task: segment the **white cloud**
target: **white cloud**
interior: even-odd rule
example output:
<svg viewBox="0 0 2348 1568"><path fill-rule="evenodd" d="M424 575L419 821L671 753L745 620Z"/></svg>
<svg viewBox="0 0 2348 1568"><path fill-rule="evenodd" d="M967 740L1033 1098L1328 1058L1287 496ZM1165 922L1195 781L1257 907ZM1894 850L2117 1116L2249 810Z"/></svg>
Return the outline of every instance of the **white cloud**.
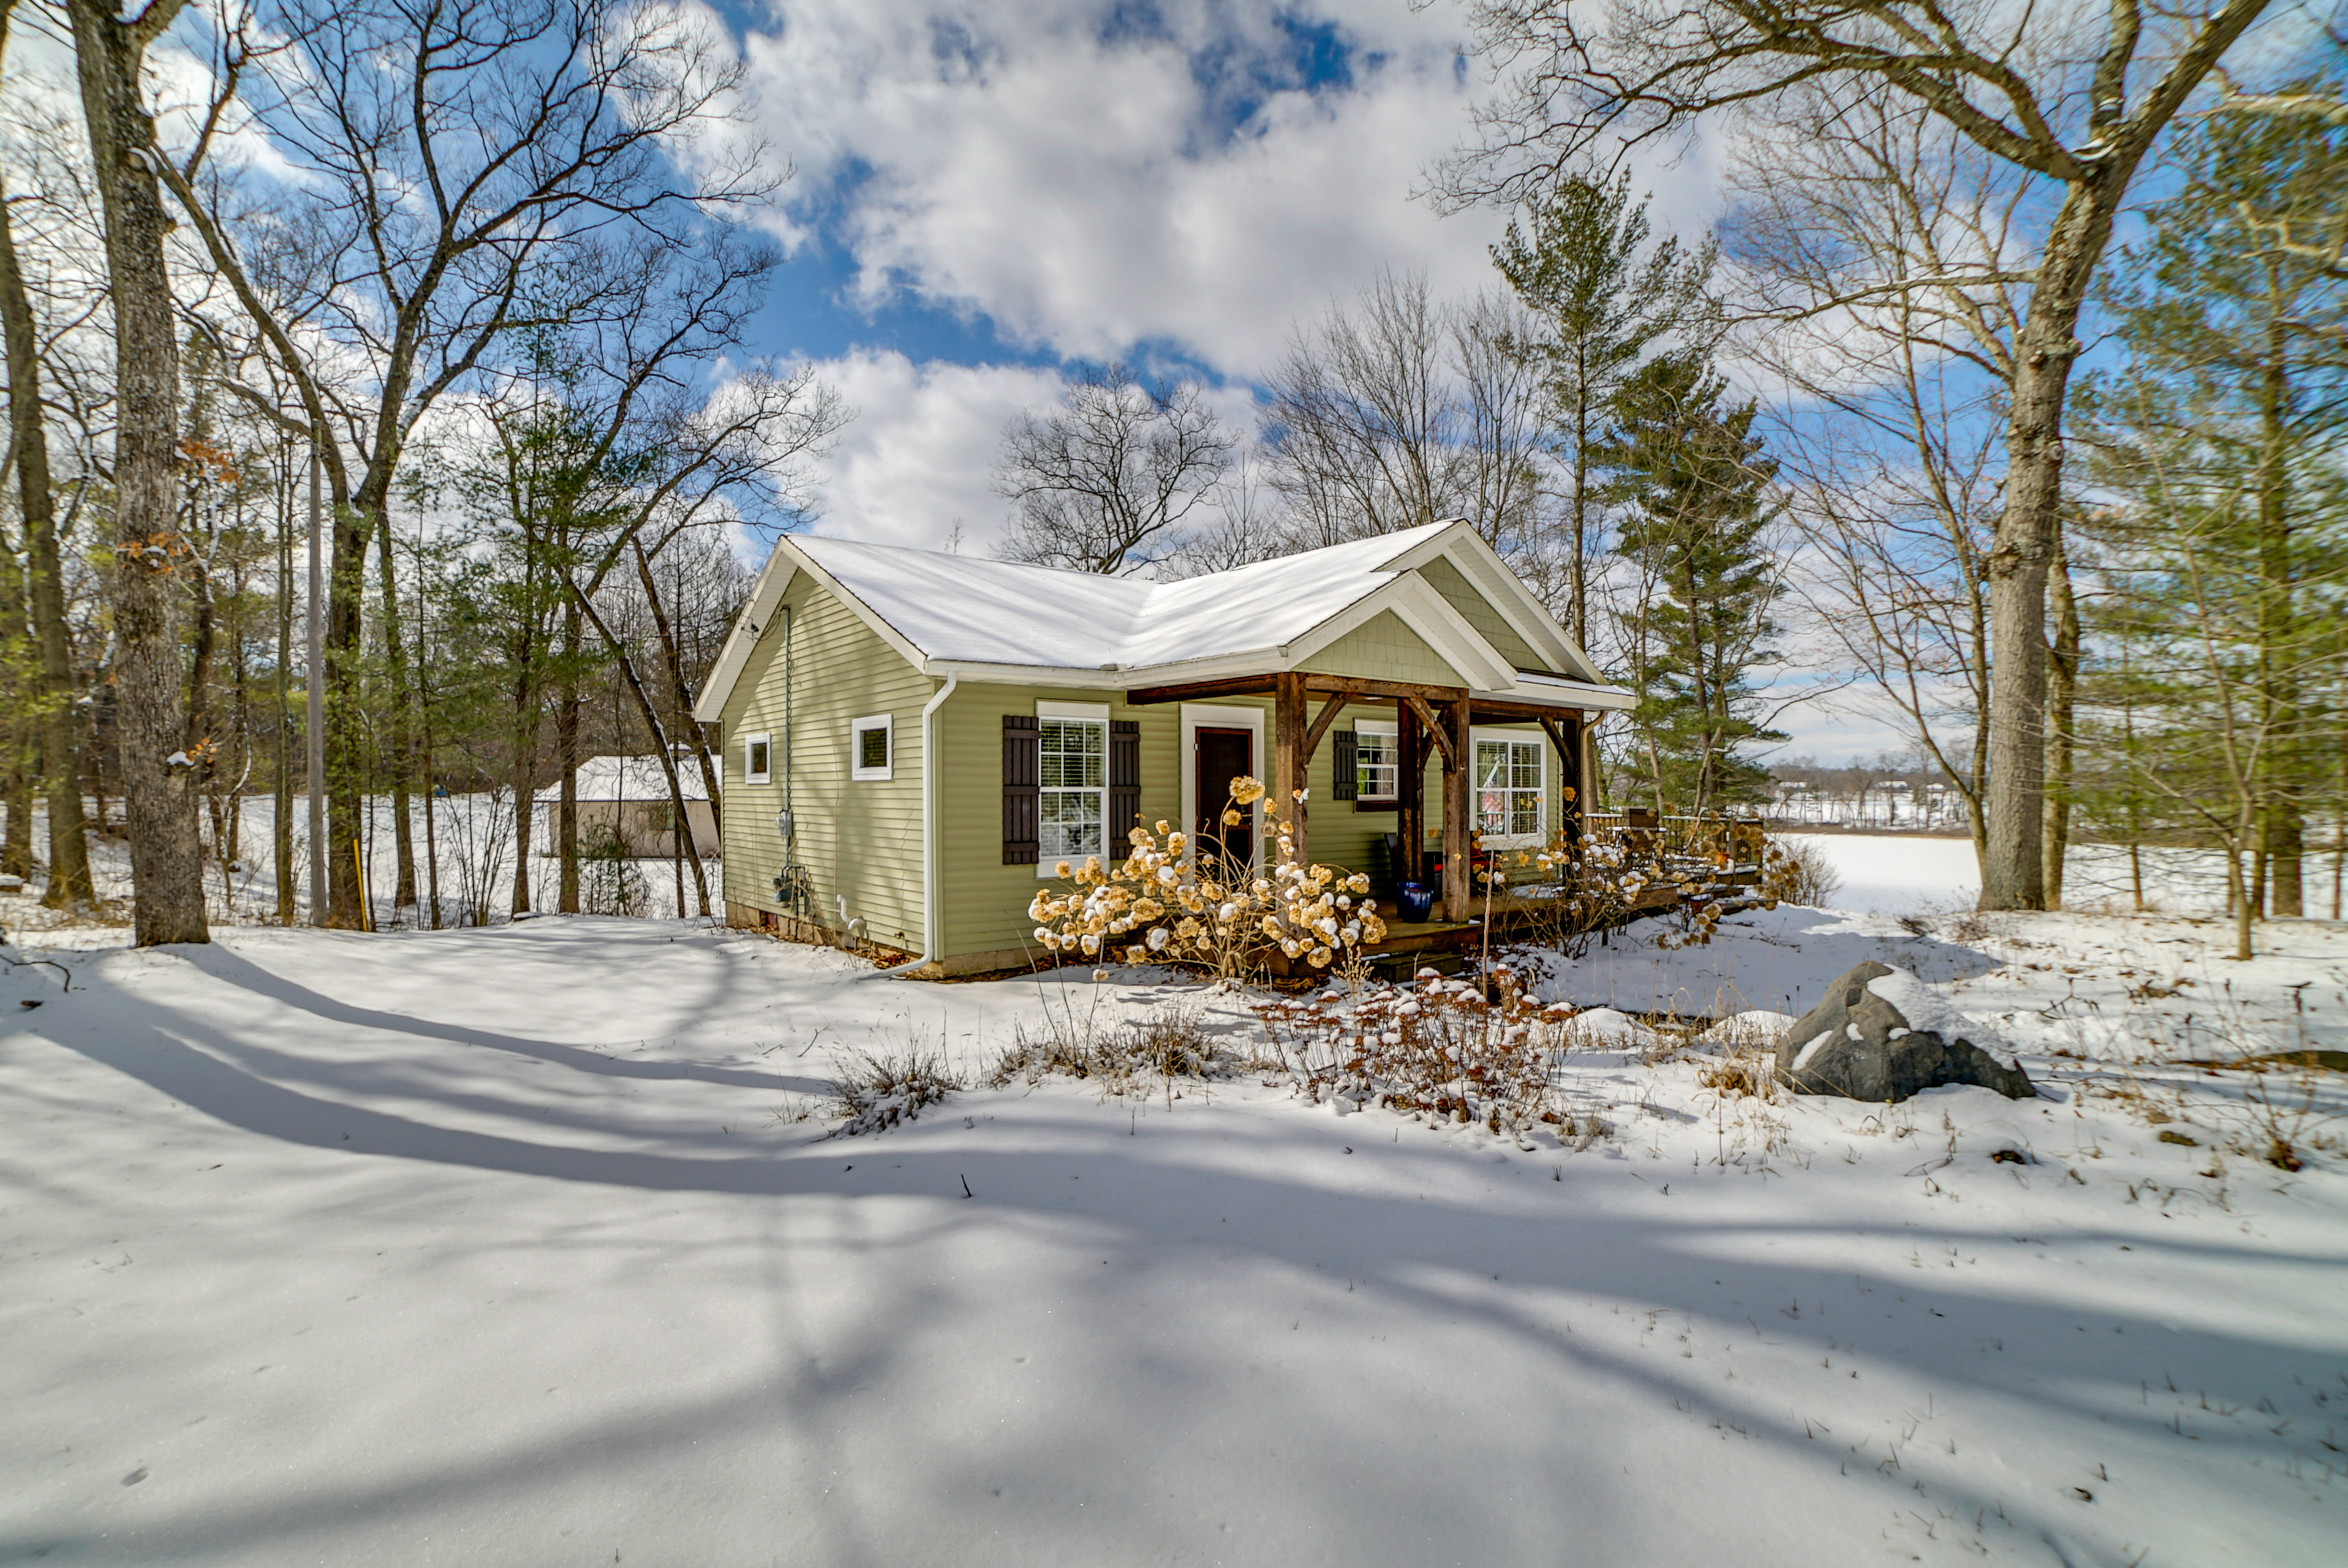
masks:
<svg viewBox="0 0 2348 1568"><path fill-rule="evenodd" d="M987 313L1008 335L1072 356L1107 357L1149 340L1170 339L1230 376L1258 376L1276 356L1292 324L1387 268L1426 271L1440 293L1464 292L1492 281L1485 248L1502 224L1489 211L1444 218L1409 195L1423 173L1464 131L1472 75L1457 69L1457 18L1395 5L1348 6L1344 36L1386 57L1373 67L1356 51L1353 88L1312 95L1292 87L1269 92L1229 136L1230 75L1200 67L1215 47L1267 63L1285 46L1269 6L1173 2L1159 8L1167 36L1103 41L1104 0L1055 0L1014 8L940 7L912 0L813 0L784 7L779 31L748 40L751 85L764 127L799 170L791 232L814 220L814 204L853 172L847 210L828 220L855 254L867 303L902 291L934 305Z"/></svg>
<svg viewBox="0 0 2348 1568"><path fill-rule="evenodd" d="M970 366L938 361L917 365L897 351L860 351L818 365L819 373L837 388L857 415L842 432L818 489L823 511L814 531L871 542L933 549L942 547L959 522L968 553L987 554L1002 530L1005 505L991 490L991 472L1005 421L1019 408L1056 400L1064 385L1056 372L1016 366Z"/></svg>

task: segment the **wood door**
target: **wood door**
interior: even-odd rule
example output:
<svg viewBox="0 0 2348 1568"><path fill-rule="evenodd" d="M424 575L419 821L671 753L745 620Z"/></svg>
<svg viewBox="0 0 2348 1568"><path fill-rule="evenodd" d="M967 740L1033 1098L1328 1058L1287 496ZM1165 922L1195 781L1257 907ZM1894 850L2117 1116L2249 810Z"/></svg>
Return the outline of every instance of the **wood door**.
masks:
<svg viewBox="0 0 2348 1568"><path fill-rule="evenodd" d="M1199 849L1205 853L1225 852L1242 867L1251 862L1253 850L1252 809L1241 807L1241 825L1226 827L1221 820L1234 779L1254 774L1253 733L1247 729L1201 727L1194 731L1194 786L1198 820L1192 826Z"/></svg>

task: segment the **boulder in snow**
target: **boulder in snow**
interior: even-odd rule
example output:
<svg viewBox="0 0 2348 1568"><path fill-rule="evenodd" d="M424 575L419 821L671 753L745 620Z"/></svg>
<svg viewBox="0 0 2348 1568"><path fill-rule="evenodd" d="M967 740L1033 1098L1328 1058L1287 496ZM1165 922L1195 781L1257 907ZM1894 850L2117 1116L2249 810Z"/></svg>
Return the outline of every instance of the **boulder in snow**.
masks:
<svg viewBox="0 0 2348 1568"><path fill-rule="evenodd" d="M1980 1085L2015 1099L2030 1098L2035 1089L2010 1050L1907 972L1868 961L1853 967L1828 987L1826 995L1782 1034L1776 1047L1776 1079L1799 1092L1828 1094L1890 1104L1942 1085Z"/></svg>

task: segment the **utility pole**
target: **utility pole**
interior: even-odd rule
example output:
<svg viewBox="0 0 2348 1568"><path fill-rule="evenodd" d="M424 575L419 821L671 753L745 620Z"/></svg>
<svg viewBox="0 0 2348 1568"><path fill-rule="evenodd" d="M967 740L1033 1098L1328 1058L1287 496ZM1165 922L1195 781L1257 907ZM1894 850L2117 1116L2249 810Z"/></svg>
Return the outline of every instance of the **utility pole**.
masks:
<svg viewBox="0 0 2348 1568"><path fill-rule="evenodd" d="M324 607L325 590L323 552L320 459L314 441L310 459L309 483L308 576L306 709L312 924L324 926L328 922L328 873L324 797Z"/></svg>

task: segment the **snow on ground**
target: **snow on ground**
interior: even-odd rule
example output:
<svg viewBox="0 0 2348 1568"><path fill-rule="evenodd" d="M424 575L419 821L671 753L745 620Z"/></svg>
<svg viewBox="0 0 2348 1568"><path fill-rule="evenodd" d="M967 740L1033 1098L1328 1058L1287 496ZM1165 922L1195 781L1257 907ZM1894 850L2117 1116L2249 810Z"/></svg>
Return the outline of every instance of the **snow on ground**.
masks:
<svg viewBox="0 0 2348 1568"><path fill-rule="evenodd" d="M237 928L209 949L56 948L55 967L0 965L1 1563L2024 1563L2181 1564L2334 1563L2348 1537L2348 1183L2336 1141L2289 1174L2240 1151L2303 1088L2313 1117L2343 1110L2338 1075L2252 1078L2177 1065L2250 1049L2348 1046L2348 931L2311 923L2267 927L2273 954L2230 965L2210 923L2069 916L1899 920L1787 909L1733 919L1709 948L1663 949L1652 923L1543 973L1544 990L1634 1014L1798 1010L1849 963L1883 955L2014 1043L2044 1099L1938 1089L1900 1107L1724 1096L1700 1087L1707 1057L1617 1014L1560 1071L1562 1093L1614 1129L1585 1150L1305 1103L1266 1074L1116 1099L1084 1083L966 1090L890 1133L828 1141L805 1119L837 1050L936 1047L972 1069L1020 1030L1191 1005L1236 1043L1253 1036L1244 999L1127 971L953 985L880 979L839 954L674 923L556 918L486 930L378 935Z"/></svg>
<svg viewBox="0 0 2348 1568"><path fill-rule="evenodd" d="M1784 835L1817 847L1842 881L1832 899L1836 906L1861 913L1900 914L1924 910L1951 911L1972 906L1981 890L1977 861L1969 838L1914 834L1803 833L1797 828ZM2226 908L2224 861L2218 851L2186 847L2143 847L2134 866L2124 846L2106 843L2075 843L2065 860L2065 903L2071 908L2121 913L2136 909L2137 881L2140 873L2147 908L2188 914L2218 913ZM2310 912L2329 908L2332 876L2329 855L2309 855L2304 863Z"/></svg>

